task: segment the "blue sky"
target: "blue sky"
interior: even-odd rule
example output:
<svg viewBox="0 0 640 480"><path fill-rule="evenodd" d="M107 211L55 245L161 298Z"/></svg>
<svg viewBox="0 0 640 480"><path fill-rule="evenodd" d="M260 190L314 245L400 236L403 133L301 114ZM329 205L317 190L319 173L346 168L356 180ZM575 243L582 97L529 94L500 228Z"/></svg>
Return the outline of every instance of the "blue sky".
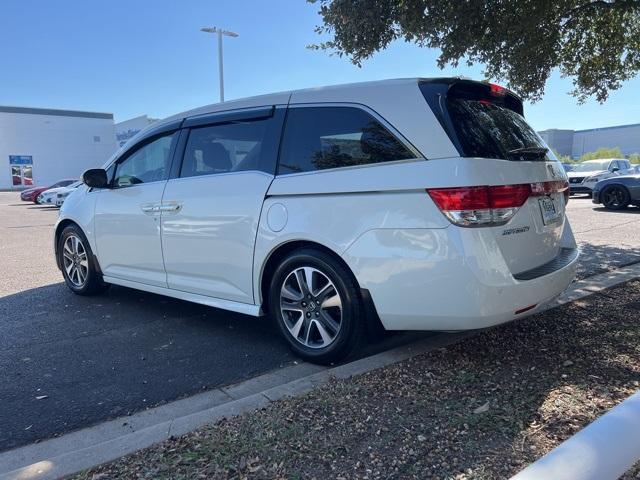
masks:
<svg viewBox="0 0 640 480"><path fill-rule="evenodd" d="M213 36L198 31L202 26L217 25L240 33L238 38L225 40L225 94L228 99L297 88L394 77L458 75L481 78L482 67L439 70L436 65L437 52L398 42L358 68L346 59L307 49L306 45L319 41L313 27L320 22L316 6L301 0L113 0L101 1L2 0L0 7L0 105L27 106L113 112L117 122L145 113L158 118L218 100L216 44ZM602 106L593 100L581 106L570 96L571 82L556 75L548 83L544 100L534 105L527 105L525 113L535 129L558 128L589 128L640 122L640 77L628 82Z"/></svg>

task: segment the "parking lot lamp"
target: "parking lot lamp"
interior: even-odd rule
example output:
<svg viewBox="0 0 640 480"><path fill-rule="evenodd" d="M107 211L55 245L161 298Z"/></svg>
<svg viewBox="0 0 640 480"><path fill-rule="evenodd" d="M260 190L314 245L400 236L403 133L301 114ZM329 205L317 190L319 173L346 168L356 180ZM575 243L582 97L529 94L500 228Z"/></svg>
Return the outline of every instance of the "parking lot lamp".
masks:
<svg viewBox="0 0 640 480"><path fill-rule="evenodd" d="M219 81L220 101L223 102L224 100L224 90L223 67L223 36L238 37L237 33L231 31L223 30L217 27L206 27L201 29L201 31L207 33L216 33L218 42L218 53L219 75Z"/></svg>

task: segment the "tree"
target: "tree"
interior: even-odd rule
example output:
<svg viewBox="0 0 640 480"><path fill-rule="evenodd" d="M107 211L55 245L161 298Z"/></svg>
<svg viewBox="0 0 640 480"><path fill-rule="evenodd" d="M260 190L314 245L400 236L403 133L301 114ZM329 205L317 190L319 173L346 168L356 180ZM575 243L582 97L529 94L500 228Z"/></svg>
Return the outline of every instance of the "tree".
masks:
<svg viewBox="0 0 640 480"><path fill-rule="evenodd" d="M440 50L437 66L481 63L485 65L485 77L505 82L522 96L532 101L539 100L543 95L546 82L554 68L558 68L563 76L572 78L574 87L571 93L581 102L592 96L602 103L607 99L609 92L620 88L623 82L635 76L640 69L640 0L470 0L462 1L440 0L307 0L311 3L319 3L323 24L316 27L316 33L331 36L329 40L309 47L331 51L340 56L346 55L358 67L365 60L397 39Z"/></svg>
<svg viewBox="0 0 640 480"><path fill-rule="evenodd" d="M597 159L618 158L624 158L624 157L619 147L611 148L600 147L596 151L584 153L581 157L580 161Z"/></svg>
<svg viewBox="0 0 640 480"><path fill-rule="evenodd" d="M552 148L552 151L558 160L563 163L574 163L574 160L568 155L563 155L561 154L556 150Z"/></svg>

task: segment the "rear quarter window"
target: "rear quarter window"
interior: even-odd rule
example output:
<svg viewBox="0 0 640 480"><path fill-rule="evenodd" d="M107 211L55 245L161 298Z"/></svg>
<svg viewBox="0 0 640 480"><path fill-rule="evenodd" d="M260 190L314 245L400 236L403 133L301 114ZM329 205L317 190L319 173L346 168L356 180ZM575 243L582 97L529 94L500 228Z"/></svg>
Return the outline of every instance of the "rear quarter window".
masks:
<svg viewBox="0 0 640 480"><path fill-rule="evenodd" d="M379 163L416 158L408 148L374 117L363 110L353 107L291 107L288 112L281 151L278 174L287 174Z"/></svg>

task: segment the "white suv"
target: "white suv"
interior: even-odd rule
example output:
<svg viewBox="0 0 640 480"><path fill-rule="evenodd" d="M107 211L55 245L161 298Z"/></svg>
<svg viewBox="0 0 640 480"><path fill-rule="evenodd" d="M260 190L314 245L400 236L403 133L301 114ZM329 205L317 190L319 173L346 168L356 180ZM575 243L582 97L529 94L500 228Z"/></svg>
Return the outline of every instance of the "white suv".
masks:
<svg viewBox="0 0 640 480"><path fill-rule="evenodd" d="M584 193L591 194L596 183L601 180L622 174L626 174L630 173L631 165L628 159L599 159L597 160L588 160L574 165L573 169L568 172L571 193Z"/></svg>
<svg viewBox="0 0 640 480"><path fill-rule="evenodd" d="M574 277L578 252L565 212L569 183L561 165L523 118L522 101L511 92L492 84L451 78L443 79L405 79L302 90L222 103L187 112L154 124L128 142L104 167L85 172L84 183L65 200L55 231L56 258L69 288L80 295L98 292L107 284L121 285L251 315L271 315L293 350L311 361L324 362L339 360L360 344L370 324L380 322L387 330L432 330L451 331L484 328L528 315L565 290Z"/></svg>

